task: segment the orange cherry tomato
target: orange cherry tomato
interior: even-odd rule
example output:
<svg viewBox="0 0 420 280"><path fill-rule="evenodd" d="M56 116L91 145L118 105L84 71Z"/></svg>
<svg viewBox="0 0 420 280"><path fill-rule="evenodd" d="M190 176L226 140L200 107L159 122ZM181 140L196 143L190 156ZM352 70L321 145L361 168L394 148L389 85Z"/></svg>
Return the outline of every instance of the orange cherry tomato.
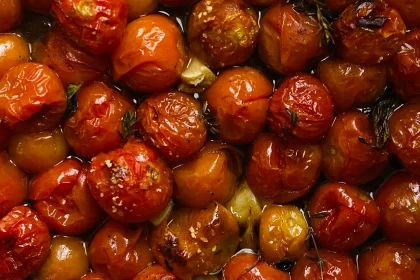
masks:
<svg viewBox="0 0 420 280"><path fill-rule="evenodd" d="M132 280L177 280L177 278L170 273L160 265L154 265L145 269Z"/></svg>
<svg viewBox="0 0 420 280"><path fill-rule="evenodd" d="M29 45L24 39L17 35L13 34L0 34L0 78L11 68L19 64L27 62L30 60Z"/></svg>
<svg viewBox="0 0 420 280"><path fill-rule="evenodd" d="M95 272L91 272L82 277L80 280L109 280L108 276L107 276L104 274Z"/></svg>
<svg viewBox="0 0 420 280"><path fill-rule="evenodd" d="M22 14L22 7L21 0L0 0L0 32L4 32L9 30L18 25L20 22Z"/></svg>
<svg viewBox="0 0 420 280"><path fill-rule="evenodd" d="M418 0L383 0L391 6L395 8L400 14L408 28L411 29L420 28L420 15L418 11L420 11L420 1Z"/></svg>
<svg viewBox="0 0 420 280"><path fill-rule="evenodd" d="M33 11L43 14L49 14L51 6L54 0L23 0L23 2L24 6Z"/></svg>

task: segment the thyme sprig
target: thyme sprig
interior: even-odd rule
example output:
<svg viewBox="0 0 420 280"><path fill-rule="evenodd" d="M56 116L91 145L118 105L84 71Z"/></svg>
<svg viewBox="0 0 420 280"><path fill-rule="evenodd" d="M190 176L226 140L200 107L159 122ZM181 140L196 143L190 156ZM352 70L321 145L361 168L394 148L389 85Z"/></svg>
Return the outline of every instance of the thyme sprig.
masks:
<svg viewBox="0 0 420 280"><path fill-rule="evenodd" d="M127 140L128 137L134 134L137 130L138 129L134 129L134 125L136 124L138 120L136 114L136 112L128 110L124 113L124 115L121 121L122 127L122 132L120 132L121 136L124 140Z"/></svg>

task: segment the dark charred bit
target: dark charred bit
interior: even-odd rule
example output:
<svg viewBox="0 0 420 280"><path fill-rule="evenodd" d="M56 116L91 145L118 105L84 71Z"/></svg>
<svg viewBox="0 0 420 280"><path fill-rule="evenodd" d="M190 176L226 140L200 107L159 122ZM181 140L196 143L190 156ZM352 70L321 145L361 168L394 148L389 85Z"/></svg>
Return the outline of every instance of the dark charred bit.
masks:
<svg viewBox="0 0 420 280"><path fill-rule="evenodd" d="M167 261L169 266L169 262L184 266L186 265L187 261L187 252L179 248L178 242L178 238L175 236L171 234L167 234L163 243L164 244L160 244L159 249L165 257L165 265Z"/></svg>
<svg viewBox="0 0 420 280"><path fill-rule="evenodd" d="M310 216L310 218L317 219L322 219L328 217L330 215L330 211L322 211L318 213L316 213Z"/></svg>
<svg viewBox="0 0 420 280"><path fill-rule="evenodd" d="M358 25L359 27L371 29L380 28L385 24L388 19L389 18L383 17L361 17L358 22Z"/></svg>
<svg viewBox="0 0 420 280"><path fill-rule="evenodd" d="M164 260L164 261L166 269L167 269L172 272L173 270L174 272L174 268L170 266L170 265L167 259Z"/></svg>
<svg viewBox="0 0 420 280"><path fill-rule="evenodd" d="M295 127L296 127L297 122L298 120L298 116L297 112L291 111L289 110L291 109L286 108L287 115L288 114L291 118L292 126Z"/></svg>
<svg viewBox="0 0 420 280"><path fill-rule="evenodd" d="M201 112L201 114L210 132L214 135L216 135L220 133L219 126L213 114L208 107L208 103L206 100L203 104Z"/></svg>
<svg viewBox="0 0 420 280"><path fill-rule="evenodd" d="M360 142L372 148L376 149L379 147L377 147L373 144L368 141L364 138L362 137L358 137L359 142Z"/></svg>

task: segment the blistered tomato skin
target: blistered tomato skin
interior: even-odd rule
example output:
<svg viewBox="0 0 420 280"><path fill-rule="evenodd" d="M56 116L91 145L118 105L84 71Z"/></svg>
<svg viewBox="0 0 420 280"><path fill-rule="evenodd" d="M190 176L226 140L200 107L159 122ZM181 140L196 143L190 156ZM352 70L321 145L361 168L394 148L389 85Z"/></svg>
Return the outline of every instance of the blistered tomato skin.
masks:
<svg viewBox="0 0 420 280"><path fill-rule="evenodd" d="M407 26L408 29L411 29L420 28L420 15L418 11L420 11L420 1L418 0L385 0L385 2L396 9L400 14L404 21Z"/></svg>
<svg viewBox="0 0 420 280"><path fill-rule="evenodd" d="M47 227L37 214L32 210L25 206L19 206L15 208L0 220L0 279L5 280L9 280L24 279L39 269L47 258L50 250L51 237Z"/></svg>
<svg viewBox="0 0 420 280"><path fill-rule="evenodd" d="M0 151L2 151L6 149L8 145L10 139L11 133L12 133L10 129L4 122L0 121Z"/></svg>
<svg viewBox="0 0 420 280"><path fill-rule="evenodd" d="M17 35L13 34L0 34L0 78L11 68L19 64L24 63L29 61L30 59L29 45L24 39Z"/></svg>
<svg viewBox="0 0 420 280"><path fill-rule="evenodd" d="M219 75L215 82L208 88L204 95L204 99L208 102L208 107L214 116L219 132L217 137L230 144L239 145L248 144L255 140L264 129L267 116L267 110L269 102L269 97L272 93L273 85L261 72L249 67L242 67L228 70Z"/></svg>
<svg viewBox="0 0 420 280"><path fill-rule="evenodd" d="M9 30L18 25L20 22L22 14L22 7L21 0L0 0L0 32L4 32Z"/></svg>
<svg viewBox="0 0 420 280"><path fill-rule="evenodd" d="M193 97L184 93L174 91L151 96L140 104L137 114L139 120L136 125L144 140L157 148L168 163L173 164L182 161L201 150L205 143L207 136L207 129L204 118L201 113L201 107L199 102Z"/></svg>
<svg viewBox="0 0 420 280"><path fill-rule="evenodd" d="M337 116L335 121L321 144L323 155L322 170L329 180L339 182L343 182L354 185L359 185L364 184L376 178L380 175L387 165L388 159L388 152L384 149L376 148L370 145L375 137L373 125L366 114L356 110L352 110Z"/></svg>
<svg viewBox="0 0 420 280"><path fill-rule="evenodd" d="M109 277L102 273L94 272L92 272L85 275L85 276L80 279L81 280L109 280Z"/></svg>
<svg viewBox="0 0 420 280"><path fill-rule="evenodd" d="M49 14L51 6L54 0L23 0L23 2L24 6L33 11L41 14L45 14L45 15Z"/></svg>
<svg viewBox="0 0 420 280"><path fill-rule="evenodd" d="M348 251L354 249L362 244L374 233L378 226L380 221L380 216L379 209L375 202L367 193L356 187L341 183L327 183L320 188L312 197L309 206L309 211L312 218L311 223L320 245L327 249L339 252ZM317 214L322 216L317 218Z"/></svg>
<svg viewBox="0 0 420 280"><path fill-rule="evenodd" d="M0 81L0 120L4 121L14 130L28 133L41 131L53 128L59 124L67 108L67 97L64 88L56 74L47 66L35 63L27 62L16 66L8 70L4 75Z"/></svg>
<svg viewBox="0 0 420 280"><path fill-rule="evenodd" d="M83 88L77 94L77 111L65 121L64 130L64 134L69 144L77 155L87 158L91 158L102 152L107 152L117 148L121 147L123 140L121 134L123 133L122 120L126 112L135 113L135 107L133 102L123 95L115 90L108 87L103 82L95 82Z"/></svg>
<svg viewBox="0 0 420 280"><path fill-rule="evenodd" d="M323 34L322 29L316 19L305 14L295 11L292 4L284 5L279 4L269 9L264 15L261 21L261 29L259 34L258 43L260 57L262 61L275 71L285 75L303 71L309 68L314 61L324 52L324 48L321 43Z"/></svg>
<svg viewBox="0 0 420 280"><path fill-rule="evenodd" d="M187 32L187 37L192 54L209 66L211 68L221 68L236 65L240 65L248 59L256 47L259 27L257 14L254 9L242 0L201 0L192 9L188 19Z"/></svg>
<svg viewBox="0 0 420 280"><path fill-rule="evenodd" d="M178 279L160 265L154 265L145 269L132 280L174 280Z"/></svg>
<svg viewBox="0 0 420 280"><path fill-rule="evenodd" d="M341 57L355 64L368 65L373 65L378 64L383 61L387 61L397 52L404 41L406 28L403 20L398 12L382 1L374 1L350 5L339 17L334 24L334 31L338 48L338 52ZM384 23L371 23L378 18L384 18Z"/></svg>
<svg viewBox="0 0 420 280"><path fill-rule="evenodd" d="M178 82L180 76L187 64L187 57L182 34L177 24L168 17L158 14L154 14L139 18L128 25L119 44L112 54L113 79L135 91L143 93L154 93L168 90Z"/></svg>
<svg viewBox="0 0 420 280"><path fill-rule="evenodd" d="M128 15L128 8L126 0L54 0L50 10L55 16L56 21L60 24L73 40L80 44L90 52L99 55L107 53L114 49L118 45L127 23Z"/></svg>

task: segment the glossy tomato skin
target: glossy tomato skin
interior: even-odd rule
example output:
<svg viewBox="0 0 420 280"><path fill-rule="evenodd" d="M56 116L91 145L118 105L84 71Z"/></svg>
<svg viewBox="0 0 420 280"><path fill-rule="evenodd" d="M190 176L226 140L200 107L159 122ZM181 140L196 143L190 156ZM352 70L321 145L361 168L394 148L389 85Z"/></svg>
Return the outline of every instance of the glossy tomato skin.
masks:
<svg viewBox="0 0 420 280"><path fill-rule="evenodd" d="M353 260L348 256L323 249L319 249L319 255L324 264L324 270L322 270L316 260L317 254L315 250L312 250L306 253L295 265L292 270L291 275L291 280L317 280L322 279L327 280L357 280L357 269ZM321 278L321 272L323 277Z"/></svg>
<svg viewBox="0 0 420 280"><path fill-rule="evenodd" d="M108 275L111 280L131 280L139 273L148 266L152 264L154 260L149 244L149 238L150 232L145 224L133 225L127 225L111 219L96 233L89 247L89 260L95 271Z"/></svg>
<svg viewBox="0 0 420 280"><path fill-rule="evenodd" d="M4 121L14 130L28 133L41 131L53 128L59 124L67 108L67 97L63 85L57 76L51 69L44 65L29 62L20 64L8 70L4 75L0 81L0 120Z"/></svg>
<svg viewBox="0 0 420 280"><path fill-rule="evenodd" d="M75 153L80 156L87 158L91 158L102 152L107 152L122 146L123 139L121 135L123 131L122 120L126 112L135 113L135 107L133 102L123 95L115 90L108 87L103 82L95 82L83 88L77 94L77 111L65 121L64 130L65 137Z"/></svg>
<svg viewBox="0 0 420 280"><path fill-rule="evenodd" d="M264 129L267 116L267 112L269 101L269 97L272 93L273 85L261 72L249 67L241 67L227 70L218 76L216 80L206 91L203 98L208 102L208 107L214 116L217 124L217 128L220 132L218 135L222 140L230 144L237 145L241 145L248 144L255 140Z"/></svg>
<svg viewBox="0 0 420 280"><path fill-rule="evenodd" d="M379 209L375 202L369 195L359 188L349 185L341 183L327 183L320 188L312 197L309 206L309 211L311 216L325 212L329 215L321 218L312 218L311 223L320 245L327 249L339 252L352 250L365 242L369 236L373 234L379 225L380 219Z"/></svg>
<svg viewBox="0 0 420 280"><path fill-rule="evenodd" d="M368 116L364 113L356 110L352 110L341 114L337 116L321 145L323 154L322 170L329 180L339 182L343 182L354 185L359 185L364 184L378 177L383 171L387 165L388 161L388 152L384 149L376 148L370 145L375 137L373 125Z"/></svg>
<svg viewBox="0 0 420 280"><path fill-rule="evenodd" d="M182 280L190 280L195 276L207 275L221 269L224 265L235 252L239 243L239 229L238 224L234 216L225 208L221 205L214 202L204 209L179 208L174 211L169 218L153 230L151 241L152 252L160 264L170 270L171 273Z"/></svg>
<svg viewBox="0 0 420 280"><path fill-rule="evenodd" d="M420 15L418 12L420 9L420 1L418 0L385 0L385 2L396 9L400 14L404 21L407 26L408 29L420 28Z"/></svg>
<svg viewBox="0 0 420 280"><path fill-rule="evenodd" d="M0 121L0 151L2 151L6 149L8 145L10 139L11 133L12 133L10 129L4 122Z"/></svg>
<svg viewBox="0 0 420 280"><path fill-rule="evenodd" d="M257 15L254 9L242 0L200 0L192 9L189 15L186 34L190 47L191 53L211 68L216 69L241 64L247 60L253 52L257 43L257 37L259 28Z"/></svg>
<svg viewBox="0 0 420 280"><path fill-rule="evenodd" d="M105 211L113 218L123 222L136 223L146 221L152 218L165 209L172 195L173 184L172 173L169 167L163 160L155 149L137 140L132 140L127 143L122 148L114 150L106 154L102 153L93 159L90 168L88 175L88 181L90 189L94 197Z"/></svg>
<svg viewBox="0 0 420 280"><path fill-rule="evenodd" d="M261 21L261 28L258 41L259 52L261 60L271 68L280 73L285 75L303 71L309 68L314 61L324 52L324 48L321 43L322 35L321 27L315 18L308 16L304 13L300 13L294 10L293 4L284 5L280 4L269 9L264 15Z"/></svg>
<svg viewBox="0 0 420 280"><path fill-rule="evenodd" d="M114 49L118 45L127 23L128 15L128 8L126 0L94 0L90 1L78 0L54 0L50 10L55 16L56 20L70 36L74 40L85 48L91 53L99 55L107 53Z"/></svg>
<svg viewBox="0 0 420 280"><path fill-rule="evenodd" d="M316 78L308 74L297 74L284 80L280 87L274 93L270 101L268 119L270 129L275 133L286 139L294 138L304 141L316 141L322 138L331 126L334 116L333 102L330 94L325 85Z"/></svg>
<svg viewBox="0 0 420 280"><path fill-rule="evenodd" d="M24 39L17 35L13 34L0 34L0 78L11 68L19 64L24 63L29 61L30 59L29 45Z"/></svg>
<svg viewBox="0 0 420 280"><path fill-rule="evenodd" d="M47 15L48 14L49 14L51 6L54 0L23 0L23 3L25 7L35 12Z"/></svg>
<svg viewBox="0 0 420 280"><path fill-rule="evenodd" d="M172 164L183 161L200 150L204 146L207 136L207 129L203 115L201 113L201 108L200 104L193 96L183 93L174 91L151 96L140 104L137 112L137 116L139 120L136 125L144 140L157 148L168 163Z"/></svg>
<svg viewBox="0 0 420 280"><path fill-rule="evenodd" d="M135 0L127 0L128 8L128 20L131 21L135 20L141 16L149 14L155 12L157 9L159 1L157 0L145 0L141 1Z"/></svg>
<svg viewBox="0 0 420 280"><path fill-rule="evenodd" d="M120 43L112 54L113 79L135 91L146 93L154 93L168 90L178 82L180 76L187 64L187 58L182 35L178 25L169 18L165 16L157 14L153 14L138 19L128 24Z"/></svg>
<svg viewBox="0 0 420 280"><path fill-rule="evenodd" d="M248 165L246 173L246 178L249 185L252 190L257 196L280 203L287 203L302 197L310 191L318 179L321 170L322 154L321 149L319 145L302 144L288 144L282 141L278 136L268 135L262 135L256 140L251 149L251 158Z"/></svg>
<svg viewBox="0 0 420 280"><path fill-rule="evenodd" d="M198 2L198 0L160 0L160 4L164 6L171 7L186 6L194 4L196 2Z"/></svg>
<svg viewBox="0 0 420 280"><path fill-rule="evenodd" d="M328 89L334 102L334 110L339 113L353 109L367 107L373 104L385 91L387 84L387 71L385 65L363 66L351 63L341 59L332 57L322 61L318 65L318 76L321 82L323 82Z"/></svg>
<svg viewBox="0 0 420 280"><path fill-rule="evenodd" d="M161 266L159 265L154 265L145 269L134 278L133 280L176 280L178 279L174 276L168 271Z"/></svg>
<svg viewBox="0 0 420 280"><path fill-rule="evenodd" d="M338 52L341 57L353 63L364 65L374 65L384 61L388 61L399 49L403 42L405 37L406 27L403 20L398 12L382 1L375 1L371 2L364 2L360 4L354 4L345 9L334 24L334 32L338 47ZM378 26L370 26L368 21L366 25L364 21L374 18L386 18L385 24Z"/></svg>
<svg viewBox="0 0 420 280"><path fill-rule="evenodd" d="M36 212L25 206L19 206L14 208L5 216L0 221L0 278L3 280L9 280L24 279L40 268L47 258L50 250L51 237L47 227L42 221Z"/></svg>
<svg viewBox="0 0 420 280"><path fill-rule="evenodd" d="M80 280L109 280L109 277L102 273L94 272L90 272L81 278Z"/></svg>
<svg viewBox="0 0 420 280"><path fill-rule="evenodd" d="M0 32L4 32L9 30L18 25L20 22L22 15L22 5L20 0L0 0L0 6L2 7L0 11Z"/></svg>
<svg viewBox="0 0 420 280"><path fill-rule="evenodd" d="M358 280L381 280L385 279L396 280L415 280L420 279L420 265L419 261L420 255L420 251L418 247L413 247L394 242L387 241L383 241L378 243L373 247L364 251L359 257L359 271Z"/></svg>

